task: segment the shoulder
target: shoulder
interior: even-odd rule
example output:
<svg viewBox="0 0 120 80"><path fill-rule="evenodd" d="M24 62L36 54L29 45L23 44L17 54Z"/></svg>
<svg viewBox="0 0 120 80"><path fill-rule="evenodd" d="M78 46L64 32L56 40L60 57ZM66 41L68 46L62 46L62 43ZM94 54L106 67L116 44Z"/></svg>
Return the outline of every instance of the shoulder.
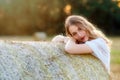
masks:
<svg viewBox="0 0 120 80"><path fill-rule="evenodd" d="M99 51L103 51L104 50L105 52L107 52L105 51L110 52L109 48L106 42L103 38L96 38L96 39L89 41L88 41L84 44L87 44L90 48L91 46L92 50L94 50L95 52L95 50Z"/></svg>
<svg viewBox="0 0 120 80"><path fill-rule="evenodd" d="M85 44L89 46L92 50L93 51L92 55L96 56L99 60L100 59L105 66L108 71L109 71L110 67L109 68L110 60L110 50L106 42L103 38L99 38L89 41L88 40Z"/></svg>
<svg viewBox="0 0 120 80"><path fill-rule="evenodd" d="M104 42L105 44L105 40L102 38L98 38L94 39L86 42L96 42L94 43L99 42Z"/></svg>
<svg viewBox="0 0 120 80"><path fill-rule="evenodd" d="M97 38L86 42L86 44L91 44L89 45L95 44L93 45L97 44L102 45L107 45L106 41L102 38Z"/></svg>

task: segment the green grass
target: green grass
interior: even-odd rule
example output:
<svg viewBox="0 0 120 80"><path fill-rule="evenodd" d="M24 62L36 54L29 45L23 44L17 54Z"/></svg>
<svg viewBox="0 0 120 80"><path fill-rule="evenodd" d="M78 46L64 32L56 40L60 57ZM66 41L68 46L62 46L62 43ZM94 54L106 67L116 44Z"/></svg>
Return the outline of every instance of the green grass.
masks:
<svg viewBox="0 0 120 80"><path fill-rule="evenodd" d="M120 64L120 50L112 50L111 53L111 63L114 64Z"/></svg>
<svg viewBox="0 0 120 80"><path fill-rule="evenodd" d="M120 37L110 37L110 38L112 41L113 42L111 50L111 64L120 64Z"/></svg>

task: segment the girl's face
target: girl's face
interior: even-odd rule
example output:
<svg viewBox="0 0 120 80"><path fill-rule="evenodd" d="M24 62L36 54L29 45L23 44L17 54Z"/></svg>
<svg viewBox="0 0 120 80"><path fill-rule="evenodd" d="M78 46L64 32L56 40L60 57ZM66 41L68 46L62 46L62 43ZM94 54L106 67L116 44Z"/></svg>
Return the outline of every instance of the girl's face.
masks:
<svg viewBox="0 0 120 80"><path fill-rule="evenodd" d="M75 38L76 42L80 43L84 43L84 42L88 41L89 38L86 31L75 25L71 25L70 27L69 25L69 31L71 35L73 38L74 40ZM80 26L82 26L81 24Z"/></svg>

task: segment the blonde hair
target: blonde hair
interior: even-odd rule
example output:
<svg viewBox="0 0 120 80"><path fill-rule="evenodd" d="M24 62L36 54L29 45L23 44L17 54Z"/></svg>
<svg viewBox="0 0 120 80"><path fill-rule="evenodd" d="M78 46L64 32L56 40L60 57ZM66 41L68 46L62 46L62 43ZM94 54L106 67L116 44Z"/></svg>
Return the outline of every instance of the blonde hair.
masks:
<svg viewBox="0 0 120 80"><path fill-rule="evenodd" d="M82 24L84 28L83 29L87 31L89 35L90 40L91 39L95 39L99 37L104 38L102 39L106 39L105 40L109 46L110 47L112 42L110 42L112 41L108 39L103 33L103 32L96 27L85 18L81 16L77 15L70 15L72 16L68 16L65 22L65 26L66 34L67 36L71 36L70 32L69 31L69 26L71 25L75 25L80 26L78 25Z"/></svg>

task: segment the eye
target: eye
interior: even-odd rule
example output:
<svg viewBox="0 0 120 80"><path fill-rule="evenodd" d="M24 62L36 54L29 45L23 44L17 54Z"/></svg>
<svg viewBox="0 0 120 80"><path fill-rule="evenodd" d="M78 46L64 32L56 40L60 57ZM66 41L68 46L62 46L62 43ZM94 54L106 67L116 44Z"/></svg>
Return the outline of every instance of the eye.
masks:
<svg viewBox="0 0 120 80"><path fill-rule="evenodd" d="M78 30L82 30L82 29L78 27Z"/></svg>
<svg viewBox="0 0 120 80"><path fill-rule="evenodd" d="M78 33L74 32L73 31L72 36L74 36Z"/></svg>

